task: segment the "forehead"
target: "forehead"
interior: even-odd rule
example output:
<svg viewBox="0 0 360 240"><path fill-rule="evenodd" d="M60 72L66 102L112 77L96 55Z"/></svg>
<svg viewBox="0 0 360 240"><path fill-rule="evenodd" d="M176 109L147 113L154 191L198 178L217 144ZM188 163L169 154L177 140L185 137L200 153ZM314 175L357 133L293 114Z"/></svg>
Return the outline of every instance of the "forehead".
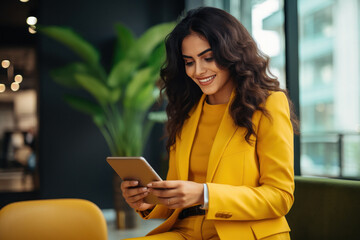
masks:
<svg viewBox="0 0 360 240"><path fill-rule="evenodd" d="M209 43L206 38L196 33L191 33L191 34L187 36L183 39L182 46L182 54L185 55L191 56L196 55L210 48L211 48Z"/></svg>

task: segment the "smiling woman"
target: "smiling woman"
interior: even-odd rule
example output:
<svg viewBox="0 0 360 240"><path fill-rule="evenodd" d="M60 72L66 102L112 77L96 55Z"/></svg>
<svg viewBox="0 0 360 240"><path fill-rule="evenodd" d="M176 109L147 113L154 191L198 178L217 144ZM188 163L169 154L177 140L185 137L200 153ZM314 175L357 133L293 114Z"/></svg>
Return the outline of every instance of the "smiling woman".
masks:
<svg viewBox="0 0 360 240"><path fill-rule="evenodd" d="M233 87L233 83L230 79L230 74L228 69L224 68L219 68L215 61L209 42L202 36L196 33L192 33L183 39L182 46L182 51L185 64L185 69L186 73L201 89L204 94L208 95L208 102L211 104L218 104L227 103L230 97Z"/></svg>
<svg viewBox="0 0 360 240"><path fill-rule="evenodd" d="M153 182L144 187L138 187L137 181L124 181L122 185L123 194L128 204L138 212L144 219L165 218L165 222L142 239L214 239L231 240L240 235L243 239L290 239L289 228L285 216L291 207L294 200L293 145L293 127L297 124L286 92L280 88L277 79L269 73L269 60L258 48L251 36L239 21L226 12L215 8L205 7L189 11L169 35L166 40L167 59L164 67L161 71L162 86L168 100L167 113L169 118L167 125L168 135L169 169L166 181ZM156 205L147 203L144 198L150 193L158 197L160 203Z"/></svg>

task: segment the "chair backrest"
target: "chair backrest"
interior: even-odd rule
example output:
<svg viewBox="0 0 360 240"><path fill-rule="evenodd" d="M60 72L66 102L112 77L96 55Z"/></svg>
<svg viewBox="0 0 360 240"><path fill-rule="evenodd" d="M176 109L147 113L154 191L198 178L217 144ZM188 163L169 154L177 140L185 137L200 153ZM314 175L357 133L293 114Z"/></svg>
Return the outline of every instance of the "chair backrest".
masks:
<svg viewBox="0 0 360 240"><path fill-rule="evenodd" d="M0 240L17 240L21 239L34 240L54 240L58 239L65 240L79 240L83 239L90 240L103 240L107 239L107 228L105 219L100 209L93 203L87 200L77 199L54 199L50 200L38 200L17 202L9 204L0 210Z"/></svg>
<svg viewBox="0 0 360 240"><path fill-rule="evenodd" d="M292 240L328 240L351 239L360 239L359 235L360 225L359 217L360 215L360 181L341 180L321 178L299 177L295 177L295 202L287 217L291 230L290 234Z"/></svg>

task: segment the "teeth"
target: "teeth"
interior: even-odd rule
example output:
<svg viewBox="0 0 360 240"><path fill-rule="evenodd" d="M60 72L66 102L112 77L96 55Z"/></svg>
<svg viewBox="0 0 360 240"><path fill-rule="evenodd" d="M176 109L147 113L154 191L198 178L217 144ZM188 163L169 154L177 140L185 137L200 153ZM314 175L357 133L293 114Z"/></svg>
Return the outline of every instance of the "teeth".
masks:
<svg viewBox="0 0 360 240"><path fill-rule="evenodd" d="M199 82L204 83L205 83L213 79L213 77L214 79L216 75L209 77L205 79L199 80Z"/></svg>

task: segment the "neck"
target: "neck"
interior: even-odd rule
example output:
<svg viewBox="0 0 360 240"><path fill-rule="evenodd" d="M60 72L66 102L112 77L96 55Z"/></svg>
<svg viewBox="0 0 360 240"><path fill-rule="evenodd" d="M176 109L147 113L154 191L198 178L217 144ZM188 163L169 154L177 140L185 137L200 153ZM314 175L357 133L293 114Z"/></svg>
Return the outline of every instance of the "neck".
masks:
<svg viewBox="0 0 360 240"><path fill-rule="evenodd" d="M206 101L211 105L224 104L229 102L233 89L234 88L230 88L226 90L228 91L221 92L221 94L217 94L207 95L207 97Z"/></svg>

